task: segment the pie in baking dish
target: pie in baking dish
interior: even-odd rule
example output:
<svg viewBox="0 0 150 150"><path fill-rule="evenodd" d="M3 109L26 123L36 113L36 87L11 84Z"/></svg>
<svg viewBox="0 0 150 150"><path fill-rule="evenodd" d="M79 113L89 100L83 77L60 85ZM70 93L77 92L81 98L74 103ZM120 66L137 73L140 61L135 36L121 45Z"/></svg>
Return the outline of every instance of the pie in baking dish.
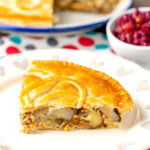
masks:
<svg viewBox="0 0 150 150"><path fill-rule="evenodd" d="M110 77L102 72L96 71L86 67L67 62L61 61L32 61L28 69L25 74L23 82L23 88L20 95L20 121L23 128L23 132L30 133L35 130L42 129L64 130L62 131L77 129L75 128L82 129L89 128L87 129L106 128L114 128L119 127L122 118L125 112L132 110L134 106L131 98L127 91L115 80Z"/></svg>
<svg viewBox="0 0 150 150"><path fill-rule="evenodd" d="M53 14L54 11L59 10L65 10L84 11L89 12L104 13L108 13L112 11L116 6L120 0L0 0L0 23L10 24L12 25L21 26L25 26L44 27L52 27L54 23L55 18Z"/></svg>

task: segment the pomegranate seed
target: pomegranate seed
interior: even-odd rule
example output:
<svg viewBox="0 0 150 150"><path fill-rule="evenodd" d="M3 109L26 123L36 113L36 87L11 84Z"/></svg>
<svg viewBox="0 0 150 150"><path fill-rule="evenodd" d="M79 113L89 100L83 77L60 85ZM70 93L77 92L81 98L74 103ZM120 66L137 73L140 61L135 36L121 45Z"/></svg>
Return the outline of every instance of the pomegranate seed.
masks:
<svg viewBox="0 0 150 150"><path fill-rule="evenodd" d="M141 36L140 32L134 32L133 38L136 38L134 39L141 37Z"/></svg>
<svg viewBox="0 0 150 150"><path fill-rule="evenodd" d="M143 46L147 46L147 43L146 42L142 42L141 45Z"/></svg>
<svg viewBox="0 0 150 150"><path fill-rule="evenodd" d="M120 36L120 40L125 42L126 39L125 34L121 34Z"/></svg>
<svg viewBox="0 0 150 150"><path fill-rule="evenodd" d="M135 20L137 24L142 24L143 22L143 18L141 17L137 17Z"/></svg>
<svg viewBox="0 0 150 150"><path fill-rule="evenodd" d="M141 13L138 8L136 8L135 13L137 15L141 14Z"/></svg>
<svg viewBox="0 0 150 150"><path fill-rule="evenodd" d="M136 45L149 46L150 46L150 11L144 12L142 12L138 9L137 9L131 14L126 14L122 16L118 19L116 27L113 32L116 37L122 41Z"/></svg>
<svg viewBox="0 0 150 150"><path fill-rule="evenodd" d="M133 44L138 45L140 45L141 42L140 39L134 39L133 42Z"/></svg>
<svg viewBox="0 0 150 150"><path fill-rule="evenodd" d="M130 22L126 22L128 23L125 23L122 27L123 30L127 31L131 29L132 24Z"/></svg>

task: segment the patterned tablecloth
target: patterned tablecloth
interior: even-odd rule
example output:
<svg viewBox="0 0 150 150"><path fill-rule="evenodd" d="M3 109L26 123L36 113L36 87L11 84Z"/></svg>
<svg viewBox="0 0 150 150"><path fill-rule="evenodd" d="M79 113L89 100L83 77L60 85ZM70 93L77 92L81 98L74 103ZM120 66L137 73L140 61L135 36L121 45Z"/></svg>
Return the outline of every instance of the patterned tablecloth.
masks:
<svg viewBox="0 0 150 150"><path fill-rule="evenodd" d="M84 33L82 33L77 35L61 36L53 37L55 36L43 37L34 37L14 35L4 35L0 37L0 58L2 58L7 55L21 53L26 51L30 51L38 49L49 50L51 50L57 48L64 48L76 50L80 50L99 51L105 51L110 52L106 34L98 32L92 31ZM0 146L0 150L2 149L3 150L7 149L7 148ZM115 53L112 49L111 52Z"/></svg>
<svg viewBox="0 0 150 150"><path fill-rule="evenodd" d="M42 49L49 50L56 48L69 48L75 50L86 50L95 51L108 50L109 46L108 44L106 35L103 33L91 31L89 32L88 32L76 35L63 36L51 37L52 36L46 37L34 37L20 36L16 35L2 36L0 39L0 57L11 54L21 53L21 52L34 50L38 49Z"/></svg>

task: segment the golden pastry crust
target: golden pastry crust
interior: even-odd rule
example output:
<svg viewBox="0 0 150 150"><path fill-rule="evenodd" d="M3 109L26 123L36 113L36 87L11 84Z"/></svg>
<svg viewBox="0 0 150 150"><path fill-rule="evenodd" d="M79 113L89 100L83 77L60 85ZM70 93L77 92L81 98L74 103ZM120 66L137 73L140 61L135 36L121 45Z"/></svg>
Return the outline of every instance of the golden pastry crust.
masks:
<svg viewBox="0 0 150 150"><path fill-rule="evenodd" d="M25 26L46 27L51 27L53 24L53 0L0 0L0 21L1 23L14 25L21 26Z"/></svg>
<svg viewBox="0 0 150 150"><path fill-rule="evenodd" d="M79 109L82 108L97 108L105 106L116 108L122 113L132 109L134 106L131 98L129 94L118 82L102 72L98 71L79 65L67 62L59 61L32 61L32 62L29 68L26 72L20 97L20 109L24 111L41 109L42 108L50 106L59 108L63 108L67 107Z"/></svg>

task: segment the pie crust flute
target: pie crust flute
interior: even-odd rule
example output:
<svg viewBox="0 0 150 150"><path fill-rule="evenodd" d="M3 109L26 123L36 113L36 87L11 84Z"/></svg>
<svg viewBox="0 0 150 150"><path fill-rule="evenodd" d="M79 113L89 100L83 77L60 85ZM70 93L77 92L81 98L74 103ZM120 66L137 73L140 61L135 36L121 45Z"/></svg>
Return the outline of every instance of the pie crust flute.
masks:
<svg viewBox="0 0 150 150"><path fill-rule="evenodd" d="M20 94L20 99L19 103L20 107L20 120L22 127L22 131L26 133L30 133L33 131L41 129L49 129L67 131L67 130L80 129L111 128L119 127L122 118L125 112L130 111L134 108L133 102L128 92L115 80L104 73L99 71L94 70L83 66L72 63L61 61L44 61L36 60L32 61L27 70L22 84L23 88Z"/></svg>

